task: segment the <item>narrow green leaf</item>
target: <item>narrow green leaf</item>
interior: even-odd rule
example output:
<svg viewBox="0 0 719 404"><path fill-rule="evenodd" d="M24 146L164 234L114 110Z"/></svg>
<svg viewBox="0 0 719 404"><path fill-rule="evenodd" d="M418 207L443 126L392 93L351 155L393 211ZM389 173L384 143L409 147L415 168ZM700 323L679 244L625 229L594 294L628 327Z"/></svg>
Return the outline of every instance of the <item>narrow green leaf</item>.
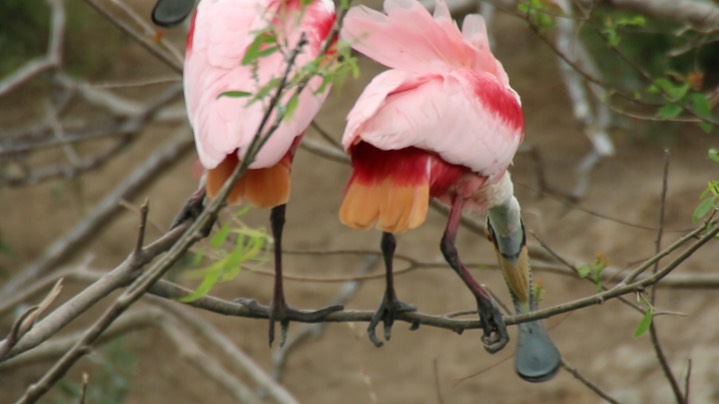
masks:
<svg viewBox="0 0 719 404"><path fill-rule="evenodd" d="M255 62L258 58L262 57L262 53L266 50L261 49L263 44L272 44L276 43L276 35L270 31L262 31L257 33L254 39L250 44L245 52L245 53L241 62L242 65L249 65Z"/></svg>
<svg viewBox="0 0 719 404"><path fill-rule="evenodd" d="M258 59L261 58L268 56L280 50L280 46L272 46L258 51L256 55Z"/></svg>
<svg viewBox="0 0 719 404"><path fill-rule="evenodd" d="M641 27L646 24L646 17L639 15L631 17L621 17L616 20L616 25L621 26L632 26Z"/></svg>
<svg viewBox="0 0 719 404"><path fill-rule="evenodd" d="M713 131L714 127L714 125L708 122L701 122L700 121L699 126L702 130L704 133L709 134Z"/></svg>
<svg viewBox="0 0 719 404"><path fill-rule="evenodd" d="M708 214L714 205L714 197L708 197L703 199L693 212L691 218L692 223L696 224L699 220Z"/></svg>
<svg viewBox="0 0 719 404"><path fill-rule="evenodd" d="M195 254L193 257L191 264L194 267L199 266L205 256L206 252L206 248L200 248Z"/></svg>
<svg viewBox="0 0 719 404"><path fill-rule="evenodd" d="M644 316L640 322L635 330L634 335L635 337L639 337L643 335L649 328L652 322L653 318L653 307L649 307L645 312Z"/></svg>
<svg viewBox="0 0 719 404"><path fill-rule="evenodd" d="M673 119L679 116L683 110L681 106L675 103L669 103L666 104L661 108L657 111L656 116L663 119Z"/></svg>
<svg viewBox="0 0 719 404"><path fill-rule="evenodd" d="M696 113L703 117L709 117L711 114L711 109L709 101L706 95L702 93L696 92L689 95L692 106Z"/></svg>
<svg viewBox="0 0 719 404"><path fill-rule="evenodd" d="M185 296L178 299L178 301L185 303L193 301L207 294L217 282L222 273L222 270L216 270L207 274L203 279L198 287L190 294Z"/></svg>
<svg viewBox="0 0 719 404"><path fill-rule="evenodd" d="M719 150L718 150L715 148L710 148L708 151L708 156L713 162L718 163L719 163Z"/></svg>
<svg viewBox="0 0 719 404"><path fill-rule="evenodd" d="M243 206L235 212L235 216L238 217L244 216L246 214L251 210L251 205L245 205Z"/></svg>
<svg viewBox="0 0 719 404"><path fill-rule="evenodd" d="M286 107L286 111L284 119L291 119L298 106L299 100L299 96L295 93L290 99Z"/></svg>
<svg viewBox="0 0 719 404"><path fill-rule="evenodd" d="M719 198L719 180L713 180L708 183L708 191L713 195L715 199Z"/></svg>
<svg viewBox="0 0 719 404"><path fill-rule="evenodd" d="M592 271L591 267L587 265L585 265L577 268L578 274L580 277L581 278L586 278Z"/></svg>
<svg viewBox="0 0 719 404"><path fill-rule="evenodd" d="M231 230L230 226L228 224L224 224L220 229L212 238L210 241L211 246L216 249L220 247L226 240Z"/></svg>
<svg viewBox="0 0 719 404"><path fill-rule="evenodd" d="M254 99L259 100L265 98L271 91L279 86L281 82L281 78L272 78L269 82L259 89L255 95Z"/></svg>
<svg viewBox="0 0 719 404"><path fill-rule="evenodd" d="M248 97L252 95L250 92L242 91L227 91L220 94L215 98L218 99L222 97L226 97L237 98Z"/></svg>

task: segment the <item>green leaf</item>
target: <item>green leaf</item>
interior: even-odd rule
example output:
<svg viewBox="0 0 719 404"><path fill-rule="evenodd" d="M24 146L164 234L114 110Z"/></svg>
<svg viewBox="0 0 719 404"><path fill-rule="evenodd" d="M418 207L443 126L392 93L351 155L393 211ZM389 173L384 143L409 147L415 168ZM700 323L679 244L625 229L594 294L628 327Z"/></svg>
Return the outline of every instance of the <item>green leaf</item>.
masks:
<svg viewBox="0 0 719 404"><path fill-rule="evenodd" d="M663 119L673 119L679 116L683 109L680 105L671 102L666 104L661 108L657 111L656 116Z"/></svg>
<svg viewBox="0 0 719 404"><path fill-rule="evenodd" d="M712 132L715 126L711 123L702 121L698 124L704 133L709 134Z"/></svg>
<svg viewBox="0 0 719 404"><path fill-rule="evenodd" d="M700 203L695 209L692 214L691 219L692 223L696 224L699 220L705 216L711 211L714 206L714 197L708 197L703 200Z"/></svg>
<svg viewBox="0 0 719 404"><path fill-rule="evenodd" d="M206 254L206 249L204 248L199 248L192 259L191 265L194 267L199 266Z"/></svg>
<svg viewBox="0 0 719 404"><path fill-rule="evenodd" d="M590 266L586 265L582 266L577 268L578 275L581 277L579 278L585 278L591 274L592 270L592 269Z"/></svg>
<svg viewBox="0 0 719 404"><path fill-rule="evenodd" d="M298 106L299 98L298 94L293 94L293 96L292 96L287 104L284 119L291 119L292 116L296 110Z"/></svg>
<svg viewBox="0 0 719 404"><path fill-rule="evenodd" d="M630 26L643 27L646 23L646 17L639 15L631 17L621 17L616 20L616 25L621 26Z"/></svg>
<svg viewBox="0 0 719 404"><path fill-rule="evenodd" d="M616 27L613 20L607 17L604 22L604 27L603 31L607 37L609 46L611 47L615 47L619 45L621 39L617 32Z"/></svg>
<svg viewBox="0 0 719 404"><path fill-rule="evenodd" d="M649 328L652 322L653 318L653 307L649 307L645 312L644 316L640 322L635 330L634 335L635 337L639 337L643 335Z"/></svg>
<svg viewBox="0 0 719 404"><path fill-rule="evenodd" d="M718 150L715 148L710 148L708 151L708 156L713 162L718 163L719 163L719 150Z"/></svg>
<svg viewBox="0 0 719 404"><path fill-rule="evenodd" d="M702 93L695 92L689 95L690 100L693 108L696 113L703 117L709 117L711 114L711 110L709 101L706 96Z"/></svg>
<svg viewBox="0 0 719 404"><path fill-rule="evenodd" d="M283 80L280 78L273 78L266 84L258 90L254 97L254 100L259 100L265 98L272 90L277 88Z"/></svg>
<svg viewBox="0 0 719 404"><path fill-rule="evenodd" d="M209 243L212 247L216 249L220 247L226 240L231 230L229 225L225 223L220 229L212 238Z"/></svg>
<svg viewBox="0 0 719 404"><path fill-rule="evenodd" d="M215 98L218 99L222 97L227 97L236 98L247 97L253 95L249 92L241 91L227 91L220 94Z"/></svg>
<svg viewBox="0 0 719 404"><path fill-rule="evenodd" d="M248 47L245 53L241 62L242 65L249 65L255 62L258 58L263 57L263 52L267 51L265 48L263 51L263 44L276 44L276 36L272 31L267 30L265 31L261 31L257 33L252 43Z"/></svg>
<svg viewBox="0 0 719 404"><path fill-rule="evenodd" d="M677 84L673 83L670 79L666 78L660 78L655 80L655 84L669 96L673 100L678 100L683 98L687 94L690 89L689 84Z"/></svg>
<svg viewBox="0 0 719 404"><path fill-rule="evenodd" d="M191 293L185 296L178 299L178 301L185 303L193 301L207 294L217 282L219 278L222 274L222 270L215 270L208 273L203 279L198 287Z"/></svg>
<svg viewBox="0 0 719 404"><path fill-rule="evenodd" d="M251 205L245 205L243 206L235 212L235 216L238 217L244 216L246 214L251 210Z"/></svg>

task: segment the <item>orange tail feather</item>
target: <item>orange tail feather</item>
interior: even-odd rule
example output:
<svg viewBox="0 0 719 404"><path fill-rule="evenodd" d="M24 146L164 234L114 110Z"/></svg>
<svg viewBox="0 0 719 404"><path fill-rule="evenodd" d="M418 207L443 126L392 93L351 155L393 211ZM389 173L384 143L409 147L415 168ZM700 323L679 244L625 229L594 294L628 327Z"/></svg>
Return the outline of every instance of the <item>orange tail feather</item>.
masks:
<svg viewBox="0 0 719 404"><path fill-rule="evenodd" d="M230 191L227 201L231 204L236 204L244 201L256 207L263 208L270 208L287 203L290 192L290 158L287 156L275 165L267 168L253 169L247 170ZM215 168L208 170L206 185L206 190L209 197L216 196L239 162L236 155L228 155L226 159Z"/></svg>
<svg viewBox="0 0 719 404"><path fill-rule="evenodd" d="M363 183L353 178L348 185L340 211L340 221L350 227L367 229L376 224L376 227L383 231L394 233L399 233L418 227L425 221L429 202L429 181L418 184L399 184L390 178L386 178L381 182Z"/></svg>

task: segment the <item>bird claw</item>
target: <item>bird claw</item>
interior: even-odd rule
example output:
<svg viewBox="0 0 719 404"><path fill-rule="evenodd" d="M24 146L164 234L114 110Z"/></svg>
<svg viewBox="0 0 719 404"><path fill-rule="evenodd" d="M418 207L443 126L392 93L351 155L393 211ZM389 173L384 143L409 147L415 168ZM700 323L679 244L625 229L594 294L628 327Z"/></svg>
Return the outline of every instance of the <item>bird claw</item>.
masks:
<svg viewBox="0 0 719 404"><path fill-rule="evenodd" d="M501 350L509 341L509 337L503 317L494 301L490 301L489 304L484 304L479 306L480 320L484 331L483 333L482 340L485 349L488 353L493 354Z"/></svg>
<svg viewBox="0 0 719 404"><path fill-rule="evenodd" d="M290 320L305 322L318 322L323 320L327 315L344 309L343 305L335 305L312 311L308 311L298 310L290 307L286 304L276 304L269 308L269 327L268 331L269 345L272 346L275 336L275 322L279 322L281 331L280 336L280 347L284 346L286 339L289 326Z"/></svg>
<svg viewBox="0 0 719 404"><path fill-rule="evenodd" d="M375 330L381 320L383 323L383 335L385 340L389 341L391 337L391 329L395 319L395 316L400 313L416 311L416 306L402 302L395 297L390 297L386 294L379 307L372 317L367 329L368 335L371 342L377 347L382 347L384 343L377 337Z"/></svg>

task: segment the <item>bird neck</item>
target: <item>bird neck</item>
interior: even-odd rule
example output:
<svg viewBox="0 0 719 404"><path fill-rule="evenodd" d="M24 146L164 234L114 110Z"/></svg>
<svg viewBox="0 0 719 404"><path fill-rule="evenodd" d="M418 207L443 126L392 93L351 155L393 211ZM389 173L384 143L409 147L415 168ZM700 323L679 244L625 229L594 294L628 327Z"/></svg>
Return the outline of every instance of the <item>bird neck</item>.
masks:
<svg viewBox="0 0 719 404"><path fill-rule="evenodd" d="M523 225L521 219L521 215L519 203L515 197L512 196L504 202L493 207L488 210L488 221L494 232L496 238L497 248L502 255L508 258L513 258L519 255L525 242L525 237Z"/></svg>

